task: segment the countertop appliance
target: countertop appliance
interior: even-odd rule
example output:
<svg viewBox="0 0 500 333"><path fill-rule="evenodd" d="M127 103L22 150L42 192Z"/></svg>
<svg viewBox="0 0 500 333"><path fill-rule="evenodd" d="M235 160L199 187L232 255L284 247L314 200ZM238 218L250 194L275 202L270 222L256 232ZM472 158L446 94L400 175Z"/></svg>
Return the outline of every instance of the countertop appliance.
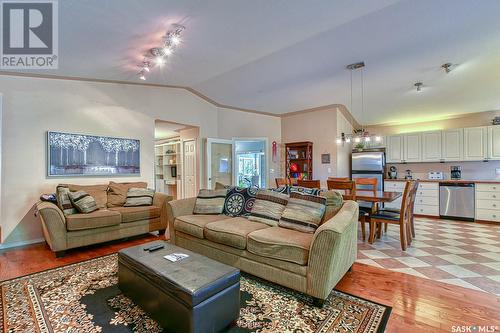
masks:
<svg viewBox="0 0 500 333"><path fill-rule="evenodd" d="M408 170L405 170L406 174L405 176L405 180L412 180L413 178L412 171L410 169L406 169Z"/></svg>
<svg viewBox="0 0 500 333"><path fill-rule="evenodd" d="M475 183L470 183L440 182L439 185L439 198L440 202L439 207L440 213L440 217L444 218L460 220L473 221L475 214Z"/></svg>
<svg viewBox="0 0 500 333"><path fill-rule="evenodd" d="M388 173L390 179L397 179L397 167L393 165L393 166L390 167L390 171Z"/></svg>
<svg viewBox="0 0 500 333"><path fill-rule="evenodd" d="M460 180L461 178L461 173L462 169L461 166L452 166L450 167L451 175L451 179L456 180Z"/></svg>
<svg viewBox="0 0 500 333"><path fill-rule="evenodd" d="M444 179L444 175L443 172L432 171L428 173L428 179L431 180L442 180Z"/></svg>
<svg viewBox="0 0 500 333"><path fill-rule="evenodd" d="M369 150L364 150L360 152L352 152L351 175L351 179L360 178L377 178L377 190L382 191L384 187L383 186L384 177L385 157L385 149L371 149ZM359 186L360 189L364 186Z"/></svg>

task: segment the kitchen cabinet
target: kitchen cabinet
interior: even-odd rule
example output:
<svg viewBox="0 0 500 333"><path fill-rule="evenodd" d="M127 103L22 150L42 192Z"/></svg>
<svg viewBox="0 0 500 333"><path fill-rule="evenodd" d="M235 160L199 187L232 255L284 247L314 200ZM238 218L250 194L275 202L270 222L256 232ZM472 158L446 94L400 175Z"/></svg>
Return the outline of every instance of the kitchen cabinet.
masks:
<svg viewBox="0 0 500 333"><path fill-rule="evenodd" d="M385 181L384 184L384 191L389 192L404 192L405 182L403 181ZM401 197L391 202L385 203L384 204L384 208L391 209L400 209L401 207L402 201L402 197Z"/></svg>
<svg viewBox="0 0 500 333"><path fill-rule="evenodd" d="M498 126L489 126L488 129L488 159L495 160L500 160L500 125L496 125Z"/></svg>
<svg viewBox="0 0 500 333"><path fill-rule="evenodd" d="M422 162L438 162L442 160L442 135L441 131L430 131L426 132L422 132Z"/></svg>
<svg viewBox="0 0 500 333"><path fill-rule="evenodd" d="M439 216L439 182L421 182L418 187L415 199L414 214L433 216Z"/></svg>
<svg viewBox="0 0 500 333"><path fill-rule="evenodd" d="M387 136L386 139L386 162L389 163L399 163L403 162L404 157L403 154L403 148L404 142L403 135L394 135L390 136Z"/></svg>
<svg viewBox="0 0 500 333"><path fill-rule="evenodd" d="M450 130L442 131L442 158L445 161L463 161L463 129L459 129L454 129Z"/></svg>
<svg viewBox="0 0 500 333"><path fill-rule="evenodd" d="M500 184L494 183L486 183L484 184L476 184L476 190L475 194L476 200L476 207L475 218L478 220L483 220L487 221L500 222Z"/></svg>
<svg viewBox="0 0 500 333"><path fill-rule="evenodd" d="M421 162L422 157L421 150L421 137L422 137L420 133L411 133L404 136L403 162Z"/></svg>
<svg viewBox="0 0 500 333"><path fill-rule="evenodd" d="M487 159L488 156L487 151L487 141L488 135L486 127L473 127L471 128L464 128L464 160L469 161L481 161Z"/></svg>

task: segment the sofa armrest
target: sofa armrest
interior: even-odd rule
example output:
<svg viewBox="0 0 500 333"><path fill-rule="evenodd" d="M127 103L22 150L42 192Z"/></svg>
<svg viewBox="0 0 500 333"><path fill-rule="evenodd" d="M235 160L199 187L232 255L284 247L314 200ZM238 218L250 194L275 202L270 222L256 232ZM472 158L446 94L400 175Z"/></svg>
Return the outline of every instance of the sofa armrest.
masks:
<svg viewBox="0 0 500 333"><path fill-rule="evenodd" d="M314 234L310 250L307 274L307 293L315 297L322 299L326 299L334 287L350 268L356 259L357 255L357 237L359 206L355 201L346 201L338 213L319 227Z"/></svg>
<svg viewBox="0 0 500 333"><path fill-rule="evenodd" d="M165 230L168 226L168 220L167 203L173 199L173 196L163 193L159 192L155 192L153 199L153 206L159 207L161 211L160 216L160 221Z"/></svg>
<svg viewBox="0 0 500 333"><path fill-rule="evenodd" d="M196 201L196 197L192 197L194 198L189 198L177 200L170 201L167 205L167 215L169 228L170 240L171 243L175 244L175 233L174 222L177 217L185 215L189 215L193 214L194 209Z"/></svg>
<svg viewBox="0 0 500 333"><path fill-rule="evenodd" d="M39 213L42 223L42 227L44 236L52 251L56 252L66 250L67 246L66 237L67 232L66 225L66 219L61 209L56 205L50 202L39 202L36 204L36 208Z"/></svg>

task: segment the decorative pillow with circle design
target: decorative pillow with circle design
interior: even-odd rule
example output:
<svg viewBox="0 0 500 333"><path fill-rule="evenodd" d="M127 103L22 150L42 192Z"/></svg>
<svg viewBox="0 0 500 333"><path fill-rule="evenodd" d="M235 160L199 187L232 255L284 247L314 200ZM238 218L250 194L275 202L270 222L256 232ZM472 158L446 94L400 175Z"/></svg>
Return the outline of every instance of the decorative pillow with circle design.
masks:
<svg viewBox="0 0 500 333"><path fill-rule="evenodd" d="M223 214L230 216L249 216L254 204L258 188L252 187L248 188L234 187L229 187L228 186L229 190L226 196L224 205Z"/></svg>

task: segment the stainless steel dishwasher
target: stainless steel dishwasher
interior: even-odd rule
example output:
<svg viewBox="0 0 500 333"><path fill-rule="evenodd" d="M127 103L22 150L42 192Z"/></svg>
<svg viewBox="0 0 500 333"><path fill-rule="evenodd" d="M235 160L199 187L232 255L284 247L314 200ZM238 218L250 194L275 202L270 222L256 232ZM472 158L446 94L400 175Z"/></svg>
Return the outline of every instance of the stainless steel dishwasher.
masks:
<svg viewBox="0 0 500 333"><path fill-rule="evenodd" d="M439 206L441 218L455 219L460 220L473 221L475 214L475 183L444 182L439 182L440 202Z"/></svg>

